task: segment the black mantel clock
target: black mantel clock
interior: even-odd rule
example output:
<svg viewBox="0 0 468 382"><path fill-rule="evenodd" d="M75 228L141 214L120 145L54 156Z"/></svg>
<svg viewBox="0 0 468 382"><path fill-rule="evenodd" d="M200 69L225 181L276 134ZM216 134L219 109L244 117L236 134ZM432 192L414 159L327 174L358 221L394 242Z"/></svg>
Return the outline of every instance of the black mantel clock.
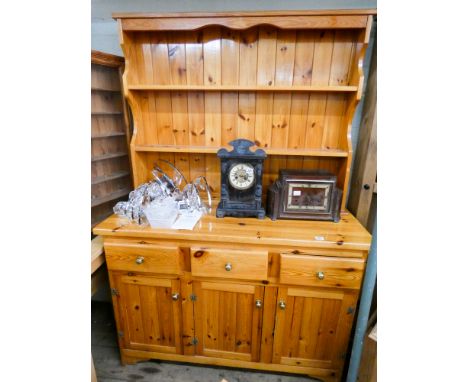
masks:
<svg viewBox="0 0 468 382"><path fill-rule="evenodd" d="M228 151L224 148L220 149L217 154L221 161L221 199L216 212L216 217L221 218L226 216L241 217L250 217L254 216L260 219L265 218L265 210L262 206L262 185L263 165L266 155L264 150L258 149L254 152L250 151L250 147L256 145L252 142L245 139L237 139L228 143L233 147L233 151Z"/></svg>

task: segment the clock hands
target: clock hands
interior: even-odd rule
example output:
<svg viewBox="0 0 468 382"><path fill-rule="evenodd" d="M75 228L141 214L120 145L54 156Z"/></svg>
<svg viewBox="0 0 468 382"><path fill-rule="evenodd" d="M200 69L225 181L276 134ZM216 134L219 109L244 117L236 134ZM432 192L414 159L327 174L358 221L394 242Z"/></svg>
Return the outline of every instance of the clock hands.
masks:
<svg viewBox="0 0 468 382"><path fill-rule="evenodd" d="M254 171L251 167L244 164L237 164L231 168L229 176L230 181L233 187L240 189L246 189L250 187L253 183L254 179Z"/></svg>

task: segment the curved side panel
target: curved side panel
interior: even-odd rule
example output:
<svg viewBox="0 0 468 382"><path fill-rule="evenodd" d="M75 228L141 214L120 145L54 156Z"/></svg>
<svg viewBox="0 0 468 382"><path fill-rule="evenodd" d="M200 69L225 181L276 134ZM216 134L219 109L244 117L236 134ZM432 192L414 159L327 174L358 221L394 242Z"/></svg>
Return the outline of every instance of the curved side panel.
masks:
<svg viewBox="0 0 468 382"><path fill-rule="evenodd" d="M137 103L134 96L128 89L129 75L132 66L135 62L134 52L129 38L122 29L122 24L121 20L118 20L119 28L119 38L121 47L124 54L125 62L125 69L122 76L122 80L124 95L132 112L133 118L133 133L130 142L130 153L134 187L137 187L141 183L139 180L139 174L145 173L146 169L142 169L142 161L136 158L137 153L135 149L139 127L139 123L142 119L141 109L140 109L138 101Z"/></svg>

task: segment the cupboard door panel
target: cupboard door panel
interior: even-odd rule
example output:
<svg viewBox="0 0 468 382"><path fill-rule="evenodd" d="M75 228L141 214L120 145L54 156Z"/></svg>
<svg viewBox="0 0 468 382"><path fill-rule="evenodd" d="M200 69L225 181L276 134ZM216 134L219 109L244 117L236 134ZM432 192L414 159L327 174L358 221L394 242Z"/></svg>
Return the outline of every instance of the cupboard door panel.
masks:
<svg viewBox="0 0 468 382"><path fill-rule="evenodd" d="M124 331L124 339L125 347L130 349L182 354L181 329L181 298L173 299L173 295L180 294L180 280L163 279L147 276L135 276L119 275L117 279L117 287L120 299L120 310Z"/></svg>
<svg viewBox="0 0 468 382"><path fill-rule="evenodd" d="M260 335L262 320L262 308L256 307L257 300L263 304L264 287L240 284L215 283L200 281L194 283L194 288L197 299L195 303L195 333L198 340L197 354L214 357L250 361L258 361L260 349Z"/></svg>
<svg viewBox="0 0 468 382"><path fill-rule="evenodd" d="M261 339L261 347L260 362L265 363L271 363L273 355L273 343L274 337L276 302L277 298L278 288L274 287L266 287L264 292L263 309L263 317Z"/></svg>
<svg viewBox="0 0 468 382"><path fill-rule="evenodd" d="M331 292L302 288L279 288L277 301L275 334L273 349L273 362L288 365L327 368L335 368L341 366L347 346L357 296L351 293L343 292Z"/></svg>

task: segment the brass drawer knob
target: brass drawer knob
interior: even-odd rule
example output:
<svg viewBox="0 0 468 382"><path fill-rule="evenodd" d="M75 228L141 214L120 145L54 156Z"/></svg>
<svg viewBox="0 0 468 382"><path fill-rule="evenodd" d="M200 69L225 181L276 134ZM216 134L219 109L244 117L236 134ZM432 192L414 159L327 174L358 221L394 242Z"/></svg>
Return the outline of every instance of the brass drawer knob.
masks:
<svg viewBox="0 0 468 382"><path fill-rule="evenodd" d="M262 301L260 299L256 299L255 304L256 308L261 308L262 306Z"/></svg>
<svg viewBox="0 0 468 382"><path fill-rule="evenodd" d="M144 261L144 257L142 256L138 256L135 261L137 265L138 264L142 264Z"/></svg>
<svg viewBox="0 0 468 382"><path fill-rule="evenodd" d="M225 263L225 270L227 271L231 271L232 269L232 265L231 263L227 263L226 265Z"/></svg>
<svg viewBox="0 0 468 382"><path fill-rule="evenodd" d="M286 303L282 300L280 300L278 306L279 304L279 308L283 310L287 309L286 308Z"/></svg>
<svg viewBox="0 0 468 382"><path fill-rule="evenodd" d="M320 271L316 273L316 275L319 280L323 280L325 277L324 272Z"/></svg>
<svg viewBox="0 0 468 382"><path fill-rule="evenodd" d="M176 292L172 294L172 300L177 301L179 298L179 293Z"/></svg>

